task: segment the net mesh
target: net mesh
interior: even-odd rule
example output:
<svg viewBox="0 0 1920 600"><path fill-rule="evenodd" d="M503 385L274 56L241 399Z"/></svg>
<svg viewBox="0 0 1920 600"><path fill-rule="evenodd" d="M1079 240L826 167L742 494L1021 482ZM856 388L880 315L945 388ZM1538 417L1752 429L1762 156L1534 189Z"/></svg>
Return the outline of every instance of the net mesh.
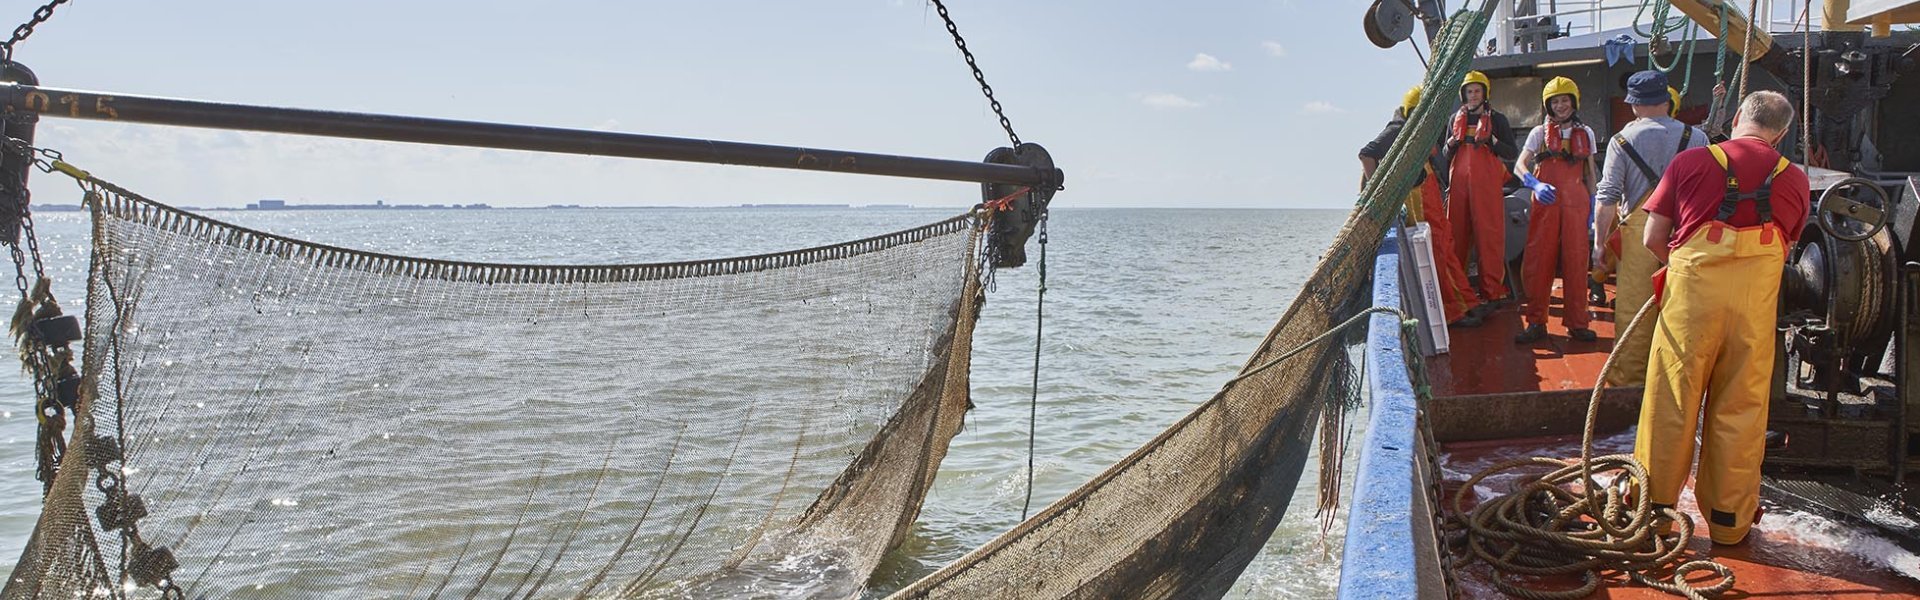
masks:
<svg viewBox="0 0 1920 600"><path fill-rule="evenodd" d="M895 598L1185 598L1222 596L1265 543L1284 513L1308 455L1315 417L1353 393L1343 347L1319 344L1278 366L1235 380L1172 427L1100 475L985 546L898 592ZM1427 91L1377 173L1364 189L1360 203L1296 299L1246 364L1251 369L1307 342L1349 316L1364 293L1377 246L1436 140L1453 99L1438 90L1456 90L1487 21L1484 12L1461 12L1446 24L1425 82Z"/></svg>
<svg viewBox="0 0 1920 600"><path fill-rule="evenodd" d="M94 226L82 395L71 445L35 531L5 591L5 598L155 596L176 586L185 597L681 597L857 594L884 552L905 535L967 406L969 344L979 299L976 220L970 216L847 244L745 258L668 264L570 267L459 263L374 254L308 243L212 221L95 181L88 199Z"/></svg>

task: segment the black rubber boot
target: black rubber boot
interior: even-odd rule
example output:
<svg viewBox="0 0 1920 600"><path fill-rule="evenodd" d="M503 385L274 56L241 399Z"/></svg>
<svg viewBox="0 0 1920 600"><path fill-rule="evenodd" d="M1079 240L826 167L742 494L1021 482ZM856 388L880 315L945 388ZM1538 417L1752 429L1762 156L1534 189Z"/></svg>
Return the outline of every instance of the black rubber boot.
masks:
<svg viewBox="0 0 1920 600"><path fill-rule="evenodd" d="M1519 334L1515 336L1514 341L1521 344L1532 343L1545 339L1547 336L1547 330L1543 323L1530 325Z"/></svg>

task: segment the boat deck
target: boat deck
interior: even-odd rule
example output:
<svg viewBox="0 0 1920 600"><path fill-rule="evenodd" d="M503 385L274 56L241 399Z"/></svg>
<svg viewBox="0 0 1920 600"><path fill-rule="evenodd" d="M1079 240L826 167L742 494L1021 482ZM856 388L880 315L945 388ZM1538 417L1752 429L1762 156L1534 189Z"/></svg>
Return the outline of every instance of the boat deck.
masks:
<svg viewBox="0 0 1920 600"><path fill-rule="evenodd" d="M1564 306L1557 296L1550 306L1548 316L1548 339L1530 344L1516 344L1512 339L1524 329L1520 305L1509 306L1492 314L1483 325L1471 328L1457 327L1449 329L1450 345L1456 352L1430 358L1428 366L1428 377L1436 397L1591 389L1611 350L1616 331L1610 308L1593 308L1594 317L1589 326L1599 337L1594 343L1573 341L1561 320ZM1612 298L1613 291L1609 285L1608 298Z"/></svg>
<svg viewBox="0 0 1920 600"><path fill-rule="evenodd" d="M1520 306L1502 308L1478 328L1453 328L1450 333L1453 354L1430 358L1426 370L1435 395L1433 413L1436 439L1440 440L1445 512L1453 513L1453 493L1473 474L1500 461L1521 456L1573 457L1579 454L1579 427L1589 393L1610 351L1615 334L1612 309L1597 306L1591 327L1599 336L1598 342L1573 342L1559 321L1561 306L1557 297L1550 311L1548 340L1518 345L1511 339L1523 328ZM1694 557L1711 557L1734 569L1738 583L1726 597L1920 598L1920 581L1911 577L1920 565L1900 563L1907 577L1889 563L1912 560L1911 555L1870 533L1817 516L1777 510L1760 521L1747 543L1732 547L1713 547L1702 527L1689 546ZM1638 389L1623 389L1611 394L1599 429L1606 434L1596 445L1595 454L1629 452L1633 443L1630 427L1638 399ZM1485 563L1455 554L1460 590L1465 598L1506 598L1493 583L1494 574ZM1624 573L1610 572L1594 598L1670 598L1674 596L1628 582ZM1577 588L1578 577L1522 579L1526 586L1555 590ZM1508 490L1507 480L1491 480L1478 486L1464 508ZM1689 491L1682 499L1681 510L1699 519ZM1715 576L1704 571L1691 576L1696 584L1711 583ZM1543 430L1520 430L1518 423Z"/></svg>

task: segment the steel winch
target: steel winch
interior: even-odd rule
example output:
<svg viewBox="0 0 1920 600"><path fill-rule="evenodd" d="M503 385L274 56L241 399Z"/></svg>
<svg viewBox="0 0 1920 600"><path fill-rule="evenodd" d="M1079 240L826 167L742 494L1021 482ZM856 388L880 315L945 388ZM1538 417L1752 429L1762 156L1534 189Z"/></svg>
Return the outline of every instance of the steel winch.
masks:
<svg viewBox="0 0 1920 600"><path fill-rule="evenodd" d="M1908 339L1920 343L1920 232L1914 214L1920 211L1920 179L1908 179L1894 193L1877 181L1840 175L1816 179L1815 189L1822 189L1811 218L1784 267L1780 293L1781 312L1770 428L1790 435L1791 443L1768 457L1770 466L1833 467L1890 473L1901 480L1909 453L1907 415L1920 415L1920 365Z"/></svg>

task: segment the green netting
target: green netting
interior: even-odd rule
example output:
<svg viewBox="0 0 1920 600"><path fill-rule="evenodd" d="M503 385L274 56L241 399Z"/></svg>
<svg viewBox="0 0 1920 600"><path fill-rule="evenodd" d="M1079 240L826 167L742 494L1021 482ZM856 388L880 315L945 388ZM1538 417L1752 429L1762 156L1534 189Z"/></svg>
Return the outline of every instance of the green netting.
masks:
<svg viewBox="0 0 1920 600"><path fill-rule="evenodd" d="M968 403L968 359L978 297L976 220L969 216L847 244L745 258L651 265L544 266L460 263L357 252L249 230L172 209L96 181L88 200L94 220L83 386L70 446L35 531L4 592L6 598L150 597L175 588L186 597L342 598L353 597L576 598L857 594L884 552L905 534Z"/></svg>
<svg viewBox="0 0 1920 600"><path fill-rule="evenodd" d="M1283 515L1308 453L1315 417L1352 394L1343 347L1322 345L1301 353L1281 365L1236 380L1155 439L1086 484L982 548L895 594L900 598L1185 598L1221 596L1260 550ZM1364 296L1377 246L1440 134L1453 100L1449 93L1427 93L1413 112L1404 131L1362 193L1361 201L1304 288L1247 364L1250 369L1307 342L1353 314L1355 300ZM1461 12L1446 24L1424 89L1457 89L1488 20L1484 12Z"/></svg>

